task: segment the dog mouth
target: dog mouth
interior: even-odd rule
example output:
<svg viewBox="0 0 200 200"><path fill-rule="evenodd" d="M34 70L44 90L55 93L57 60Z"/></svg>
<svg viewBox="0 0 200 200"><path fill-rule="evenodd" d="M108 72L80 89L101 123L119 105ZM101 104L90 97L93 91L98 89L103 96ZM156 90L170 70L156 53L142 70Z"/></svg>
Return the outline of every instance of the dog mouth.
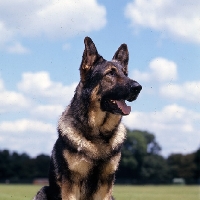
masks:
<svg viewBox="0 0 200 200"><path fill-rule="evenodd" d="M110 103L117 107L118 107L119 111L120 109L124 116L125 115L129 115L131 111L131 106L127 106L126 102L124 101L126 100L110 100Z"/></svg>
<svg viewBox="0 0 200 200"><path fill-rule="evenodd" d="M126 102L126 101L131 102L136 100L142 88L142 86L140 86L137 82L137 86L133 85L135 87L130 87L130 89L128 90L121 88L117 88L117 90L112 90L108 93L103 95L103 97L101 100L101 108L104 112L105 111L115 114L123 115L129 115L131 112L131 106L127 105ZM136 83L134 82L133 82L134 84Z"/></svg>
<svg viewBox="0 0 200 200"><path fill-rule="evenodd" d="M131 111L131 106L128 106L125 101L126 100L120 99L122 100L105 99L103 102L103 105L102 106L104 111L106 111L110 112L114 114L127 115L129 115Z"/></svg>

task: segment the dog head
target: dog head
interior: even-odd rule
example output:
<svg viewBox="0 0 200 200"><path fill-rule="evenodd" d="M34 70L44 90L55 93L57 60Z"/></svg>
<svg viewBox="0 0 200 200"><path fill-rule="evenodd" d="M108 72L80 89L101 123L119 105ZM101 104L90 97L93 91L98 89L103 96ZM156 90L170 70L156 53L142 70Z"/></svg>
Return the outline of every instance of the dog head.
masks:
<svg viewBox="0 0 200 200"><path fill-rule="evenodd" d="M110 61L105 60L101 55L99 55L94 43L88 36L84 39L85 47L80 68L81 81L83 85L83 89L86 93L93 94L92 100L98 102L100 107L102 111L109 112L114 114L127 115L131 112L131 107L126 105L125 100L131 102L137 99L142 87L139 83L133 80L128 77L128 64L129 56L128 49L126 44L122 44L118 49L114 55L112 60Z"/></svg>

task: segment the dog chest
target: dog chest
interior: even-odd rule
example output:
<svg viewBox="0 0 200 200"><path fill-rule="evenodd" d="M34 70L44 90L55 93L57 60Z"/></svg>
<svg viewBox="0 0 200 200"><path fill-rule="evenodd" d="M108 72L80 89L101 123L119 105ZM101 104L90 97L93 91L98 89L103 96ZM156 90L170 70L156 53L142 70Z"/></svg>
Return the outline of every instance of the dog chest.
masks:
<svg viewBox="0 0 200 200"><path fill-rule="evenodd" d="M79 175L83 178L87 176L92 166L92 163L86 158L81 155L80 155L76 153L72 153L66 150L64 152L64 156L68 164L68 168L73 172Z"/></svg>

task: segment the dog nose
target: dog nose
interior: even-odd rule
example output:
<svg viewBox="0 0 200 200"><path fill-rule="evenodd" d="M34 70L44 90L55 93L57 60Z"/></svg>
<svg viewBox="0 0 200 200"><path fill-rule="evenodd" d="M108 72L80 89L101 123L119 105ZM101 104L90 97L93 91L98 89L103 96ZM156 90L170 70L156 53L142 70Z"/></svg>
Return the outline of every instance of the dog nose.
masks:
<svg viewBox="0 0 200 200"><path fill-rule="evenodd" d="M138 82L134 81L133 82L131 85L131 90L130 88L131 92L132 93L136 95L139 94L142 89L142 87Z"/></svg>

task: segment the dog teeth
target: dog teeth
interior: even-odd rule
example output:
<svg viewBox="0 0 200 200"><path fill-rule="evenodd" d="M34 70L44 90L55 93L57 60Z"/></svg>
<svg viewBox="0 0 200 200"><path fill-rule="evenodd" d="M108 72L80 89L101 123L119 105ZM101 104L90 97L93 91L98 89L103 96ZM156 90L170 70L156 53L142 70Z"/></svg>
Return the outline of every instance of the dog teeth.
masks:
<svg viewBox="0 0 200 200"><path fill-rule="evenodd" d="M113 103L116 104L116 101L113 100L109 100Z"/></svg>

